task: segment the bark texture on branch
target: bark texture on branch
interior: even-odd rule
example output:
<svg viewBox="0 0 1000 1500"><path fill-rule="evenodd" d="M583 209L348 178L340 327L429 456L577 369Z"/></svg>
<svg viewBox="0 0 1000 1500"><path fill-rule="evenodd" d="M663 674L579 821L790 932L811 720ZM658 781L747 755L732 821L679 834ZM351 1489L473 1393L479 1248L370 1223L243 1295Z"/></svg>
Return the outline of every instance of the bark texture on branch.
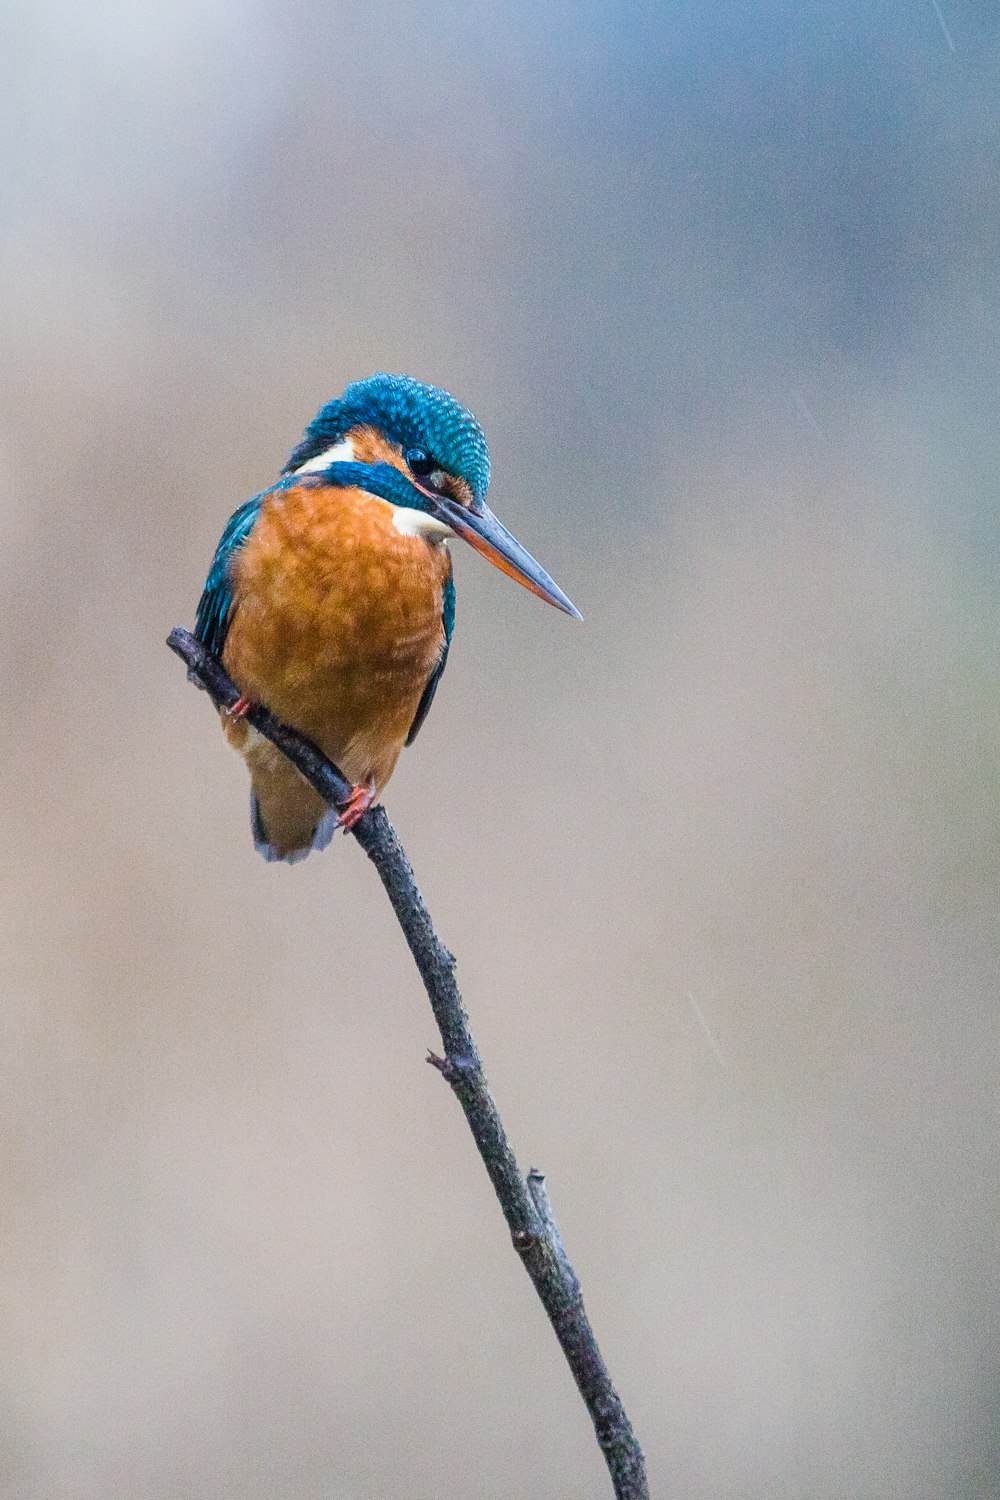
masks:
<svg viewBox="0 0 1000 1500"><path fill-rule="evenodd" d="M442 1040L443 1056L431 1053L428 1059L449 1083L463 1110L508 1225L514 1246L544 1307L590 1415L619 1500L649 1500L643 1454L594 1337L577 1280L561 1240L542 1175L533 1169L525 1177L519 1168L486 1079L455 976L455 960L438 937L402 845L381 805L368 809L352 832L372 862L384 885L426 989ZM323 798L336 807L344 804L351 790L347 781L314 745L274 718L266 709L255 705L247 716L251 725L281 749ZM189 632L175 628L166 643L187 663L189 678L205 689L218 707L232 707L240 694L220 664Z"/></svg>

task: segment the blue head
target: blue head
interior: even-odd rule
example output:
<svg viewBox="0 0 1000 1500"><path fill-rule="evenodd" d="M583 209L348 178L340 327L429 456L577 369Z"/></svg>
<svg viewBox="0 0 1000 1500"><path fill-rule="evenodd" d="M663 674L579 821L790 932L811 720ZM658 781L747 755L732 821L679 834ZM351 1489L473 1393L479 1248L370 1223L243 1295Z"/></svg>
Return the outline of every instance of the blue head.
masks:
<svg viewBox="0 0 1000 1500"><path fill-rule="evenodd" d="M296 471L345 439L350 431L362 427L373 429L401 448L416 475L430 475L437 470L466 484L472 504L477 507L484 500L490 478L490 459L485 436L476 418L449 393L406 376L380 373L348 385L342 396L327 403L309 425L302 440L289 457L284 472Z"/></svg>
<svg viewBox="0 0 1000 1500"><path fill-rule="evenodd" d="M484 501L490 478L490 458L485 438L477 419L449 393L406 376L381 373L347 386L342 396L324 405L285 464L284 474L308 472L350 475L349 482L397 505L397 524L438 541L458 535L502 571L571 616L579 613L550 577L495 517Z"/></svg>

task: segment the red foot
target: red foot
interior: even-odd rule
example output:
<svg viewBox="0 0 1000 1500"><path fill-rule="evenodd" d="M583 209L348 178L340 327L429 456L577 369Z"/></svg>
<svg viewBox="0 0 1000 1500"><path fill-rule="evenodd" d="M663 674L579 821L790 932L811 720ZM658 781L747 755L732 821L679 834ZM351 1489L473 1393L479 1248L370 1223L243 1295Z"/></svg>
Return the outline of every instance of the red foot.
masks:
<svg viewBox="0 0 1000 1500"><path fill-rule="evenodd" d="M241 696L226 710L228 716L232 719L238 721L244 718L253 706L252 700Z"/></svg>
<svg viewBox="0 0 1000 1500"><path fill-rule="evenodd" d="M338 824L347 833L351 831L373 802L376 794L373 776L364 784L354 786L346 803L341 807Z"/></svg>

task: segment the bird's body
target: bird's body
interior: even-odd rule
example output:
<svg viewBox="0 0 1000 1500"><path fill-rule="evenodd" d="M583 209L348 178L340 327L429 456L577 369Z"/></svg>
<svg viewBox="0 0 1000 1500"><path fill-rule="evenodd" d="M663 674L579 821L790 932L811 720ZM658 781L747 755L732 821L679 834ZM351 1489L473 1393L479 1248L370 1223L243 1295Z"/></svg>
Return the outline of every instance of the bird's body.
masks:
<svg viewBox="0 0 1000 1500"><path fill-rule="evenodd" d="M488 550L477 533L495 520L481 499L488 477L488 457L478 424L450 396L402 377L379 376L348 389L341 401L325 407L288 463L289 476L237 510L223 535L199 609L198 635L220 658L247 703L259 703L314 742L358 789L352 816L338 819L287 760L240 716L222 715L226 736L247 761L253 784L253 825L256 844L267 858L292 860L325 843L340 820L348 825L386 785L404 745L414 737L430 704L447 655L454 616L454 591L447 537L474 529L473 544ZM497 549L502 555L508 534L499 528ZM556 586L533 564L544 585ZM523 579L542 592L536 577ZM420 445L434 441L439 454Z"/></svg>
<svg viewBox="0 0 1000 1500"><path fill-rule="evenodd" d="M266 497L253 531L234 563L233 574L238 602L223 651L223 664L248 700L259 701L314 742L352 783L384 789L413 725L424 690L445 649L444 596L452 566L446 545L402 533L394 526L392 504L354 488L305 483ZM253 776L260 821L268 831L267 842L283 857L310 842L327 806L278 751L240 719L226 723L227 738L245 754Z"/></svg>

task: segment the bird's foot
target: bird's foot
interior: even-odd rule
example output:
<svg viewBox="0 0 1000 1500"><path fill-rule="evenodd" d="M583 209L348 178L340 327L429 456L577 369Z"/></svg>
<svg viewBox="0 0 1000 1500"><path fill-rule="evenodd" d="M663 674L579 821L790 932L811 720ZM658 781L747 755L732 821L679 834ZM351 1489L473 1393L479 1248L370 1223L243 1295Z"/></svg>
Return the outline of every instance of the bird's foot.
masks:
<svg viewBox="0 0 1000 1500"><path fill-rule="evenodd" d="M340 807L338 825L346 833L350 832L375 800L376 792L374 777L370 777L367 783L354 786L346 803Z"/></svg>
<svg viewBox="0 0 1000 1500"><path fill-rule="evenodd" d="M251 700L241 695L226 711L227 716L234 721L239 721L244 719L254 705Z"/></svg>

